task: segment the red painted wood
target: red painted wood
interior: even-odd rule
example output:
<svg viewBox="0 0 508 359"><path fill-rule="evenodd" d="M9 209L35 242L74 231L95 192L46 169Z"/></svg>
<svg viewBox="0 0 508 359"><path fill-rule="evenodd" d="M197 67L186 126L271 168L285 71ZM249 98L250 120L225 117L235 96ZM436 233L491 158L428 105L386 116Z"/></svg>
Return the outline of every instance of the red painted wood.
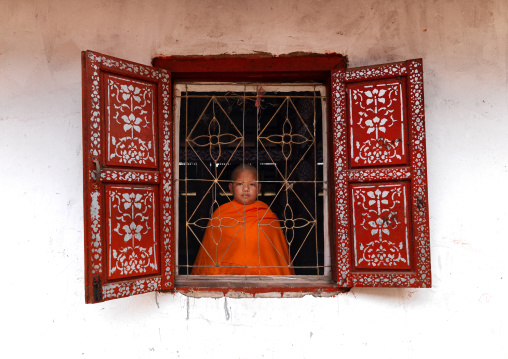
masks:
<svg viewBox="0 0 508 359"><path fill-rule="evenodd" d="M223 82L232 81L267 82L318 81L330 87L332 71L345 68L345 60L341 55L332 54L328 55L288 56L277 57L269 56L234 56L212 57L160 57L154 59L153 64L171 71L173 81L219 81ZM246 283L234 290L246 292L253 288L251 283ZM206 283L197 283L200 288L216 291L215 286ZM262 291L271 291L272 285L265 282ZM178 282L175 289L185 291L186 286L181 287ZM333 278L335 279L336 267L331 269ZM283 291L290 292L291 290L286 287ZM328 108L327 111L330 115L332 109ZM321 284L315 287L326 287ZM336 288L337 282L331 286ZM328 91L329 97L331 91Z"/></svg>
<svg viewBox="0 0 508 359"><path fill-rule="evenodd" d="M347 88L348 92L350 149L351 167L402 165L407 163L407 131L406 88L404 80L393 79L389 81L365 82L350 84Z"/></svg>
<svg viewBox="0 0 508 359"><path fill-rule="evenodd" d="M105 73L103 79L105 90L104 98L105 102L106 134L107 147L106 162L108 166L128 166L157 168L157 138L156 134L157 84L148 82L136 81L129 77Z"/></svg>
<svg viewBox="0 0 508 359"><path fill-rule="evenodd" d="M174 80L189 81L207 80L212 81L251 81L258 82L303 81L325 81L330 77L330 73L334 68L345 67L345 62L343 57L337 54L315 55L305 55L299 56L279 56L255 55L208 57L200 56L178 57L156 57L153 61L154 66L166 69L171 72Z"/></svg>
<svg viewBox="0 0 508 359"><path fill-rule="evenodd" d="M334 140L335 156L334 171L336 216L338 281L347 286L425 287L431 287L429 231L423 91L422 60L410 60L403 63L388 64L349 70L344 74L347 91L341 91L343 82L340 72L332 78L332 87L336 90L334 100ZM370 158L361 154L364 143L379 142L380 137L392 143L400 136L407 136L407 144L401 139L402 148L378 149L380 154ZM381 106L375 107L374 94L378 100L383 95L385 99ZM387 126L391 123L392 130L381 131L380 126ZM400 116L381 121L397 112ZM369 155L375 152L375 147L371 146ZM395 96L387 96L390 88ZM401 149L407 149L406 154L401 153ZM347 117L347 132L344 125ZM381 89L388 90L381 95Z"/></svg>
<svg viewBox="0 0 508 359"><path fill-rule="evenodd" d="M108 280L123 279L132 277L157 274L160 270L159 242L158 225L159 212L157 186L142 186L106 185L105 189L106 205L106 216L107 230L106 234L107 246Z"/></svg>
<svg viewBox="0 0 508 359"><path fill-rule="evenodd" d="M174 287L172 219L172 188L171 167L172 159L171 94L170 75L165 71L88 51L83 53L83 129L84 175L85 251L85 302L90 303L157 290L170 290ZM167 147L158 146L162 141Z"/></svg>
<svg viewBox="0 0 508 359"><path fill-rule="evenodd" d="M233 291L252 293L309 291L314 292L329 292L353 286L389 286L430 287L430 263L424 121L422 64L420 60L346 70L344 58L336 54L287 57L257 56L193 57L158 57L152 62L158 69L86 51L83 55L83 144L84 148L86 295L88 303L157 290L173 290L175 281L173 223L172 139L171 80L188 81L321 81L329 87L329 108L330 128L328 132L333 162L329 169L334 184L328 193L334 206L331 218L333 277L337 285L304 283L293 285L282 283L260 286L249 283L236 285L195 281L195 285L183 282L175 288L183 292L212 290L226 293ZM152 189L155 194L151 215L160 224L142 242L152 246L152 256L158 245L160 266L151 268L145 273L128 273L117 269L108 275L107 268L118 268L118 252L123 248L120 241L132 240L128 232L137 233L139 224L124 226L107 225L105 220L121 216L121 203L110 198L117 187L121 202L122 194L146 195ZM365 155L360 159L362 143L372 141L397 147L370 159ZM136 154L129 157L111 156L119 138L129 137L130 145L137 141ZM148 98L154 105L145 104L139 109L134 109L131 85L151 94ZM98 181L95 175L94 158L104 167ZM373 108L375 94L379 103L388 104L383 109ZM377 208L377 203L390 207L389 215ZM137 119L145 112L154 115L144 122ZM362 110L375 113L380 120L361 114ZM118 108L106 111L108 101ZM397 254L382 257L381 250ZM356 91L361 99L347 98ZM378 241L390 241L393 245L382 246ZM112 244L108 248L107 235L109 229ZM124 107L131 109L128 115L122 112ZM113 260L107 260L104 253L110 253ZM141 152L139 140L146 144ZM379 101L382 96L386 97L385 102Z"/></svg>
<svg viewBox="0 0 508 359"><path fill-rule="evenodd" d="M396 183L379 183L351 185L352 217L352 232L354 248L353 257L354 269L369 269L373 270L386 269L399 269L410 270L414 260L410 249L411 235L411 218L408 198L410 194L408 183Z"/></svg>
<svg viewBox="0 0 508 359"><path fill-rule="evenodd" d="M324 71L330 71L345 61L341 54L301 54L300 56L284 55L279 56L265 55L233 55L215 56L211 57L207 56L181 56L159 57L154 58L153 65L159 67L168 69L175 73L196 72L259 72Z"/></svg>
<svg viewBox="0 0 508 359"><path fill-rule="evenodd" d="M332 72L331 81L331 107L330 120L331 126L329 142L332 146L332 159L330 162L328 178L333 180L332 184L329 188L329 201L333 204L330 224L330 228L332 247L332 273L339 287L352 287L351 282L351 263L349 235L349 202L348 179L346 175L348 159L347 150L346 89L346 69L337 69Z"/></svg>

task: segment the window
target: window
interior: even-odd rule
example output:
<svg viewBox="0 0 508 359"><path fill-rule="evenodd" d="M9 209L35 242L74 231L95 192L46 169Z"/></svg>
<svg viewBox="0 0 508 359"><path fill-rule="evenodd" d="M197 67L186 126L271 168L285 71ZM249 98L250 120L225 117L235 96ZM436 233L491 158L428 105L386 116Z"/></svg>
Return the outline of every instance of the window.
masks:
<svg viewBox="0 0 508 359"><path fill-rule="evenodd" d="M326 137L323 133L326 111L326 87L318 83L284 83L280 84L246 83L191 83L174 84L174 123L178 124L175 139L175 156L180 164L174 166L178 198L176 202L178 250L176 261L177 275L197 274L196 255L202 250L202 260L211 265L217 264L216 269L201 267L200 272L259 274L276 270L263 266L260 256L254 257L247 264L243 240L245 227L241 224L243 214L232 211L239 220L229 219L230 225L219 222L214 228L210 218L218 207L233 200L228 186L233 168L247 163L258 169L260 189L258 200L277 216L280 221L264 219L264 223L251 237L255 252L260 252L262 248L274 256L272 265L286 266L297 275L331 276L330 253L324 207L328 209L325 182L322 175L326 170ZM284 248L278 248L270 239L268 232L277 239L277 233L282 233L289 253L283 255ZM204 249L205 230L214 237ZM239 259L235 266L228 258Z"/></svg>
<svg viewBox="0 0 508 359"><path fill-rule="evenodd" d="M344 59L339 55L289 57L155 58L153 67L137 64L88 51L83 53L83 117L86 301L92 303L157 290L176 290L184 292L195 290L250 293L267 292L336 292L354 286L430 287L431 282L428 225L422 65L420 60L355 69L346 69ZM180 163L177 129L182 120L175 120L172 92L175 84L194 82L245 83L250 84L319 83L326 87L324 137L329 155L323 165L323 181L328 183L328 190L323 192L329 204L323 207L329 230L330 276L308 278L304 275L287 280L232 278L222 281L211 277L197 280L181 274L177 268L178 244L182 242L177 220L183 213L176 202L180 196L190 197L191 190L180 191L176 163ZM269 166L270 162L261 161L258 153L256 165ZM323 258L315 267L325 266ZM226 163L216 162L217 169Z"/></svg>

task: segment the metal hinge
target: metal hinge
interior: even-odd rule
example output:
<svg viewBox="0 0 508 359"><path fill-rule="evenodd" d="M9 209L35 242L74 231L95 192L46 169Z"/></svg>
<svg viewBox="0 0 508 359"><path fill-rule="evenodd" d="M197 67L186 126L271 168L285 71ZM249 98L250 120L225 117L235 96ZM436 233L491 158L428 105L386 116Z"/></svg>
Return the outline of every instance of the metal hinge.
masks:
<svg viewBox="0 0 508 359"><path fill-rule="evenodd" d="M101 180L101 168L99 160L95 157L92 157L92 161L95 165L96 169L95 176L95 181L98 182Z"/></svg>
<svg viewBox="0 0 508 359"><path fill-rule="evenodd" d="M101 280L100 276L97 276L93 277L93 302L101 302L102 300L102 289Z"/></svg>
<svg viewBox="0 0 508 359"><path fill-rule="evenodd" d="M423 212L425 209L425 202L422 196L418 196L417 199L417 207L418 211Z"/></svg>

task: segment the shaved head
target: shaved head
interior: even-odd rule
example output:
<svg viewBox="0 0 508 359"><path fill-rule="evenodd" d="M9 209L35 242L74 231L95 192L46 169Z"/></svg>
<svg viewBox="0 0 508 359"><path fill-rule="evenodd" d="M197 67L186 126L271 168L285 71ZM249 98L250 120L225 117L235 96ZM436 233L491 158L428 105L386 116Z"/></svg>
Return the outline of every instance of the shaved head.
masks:
<svg viewBox="0 0 508 359"><path fill-rule="evenodd" d="M231 178L232 182L228 186L230 191L233 195L234 200L239 204L248 205L254 203L257 199L258 192L260 191L261 185L257 181L257 172L256 168L250 165L243 164L243 165L238 166L232 171Z"/></svg>
<svg viewBox="0 0 508 359"><path fill-rule="evenodd" d="M238 166L232 171L231 175L231 179L233 182L237 181L240 174L244 172L249 172L253 173L255 178L257 178L257 172L256 168L248 164L243 164Z"/></svg>

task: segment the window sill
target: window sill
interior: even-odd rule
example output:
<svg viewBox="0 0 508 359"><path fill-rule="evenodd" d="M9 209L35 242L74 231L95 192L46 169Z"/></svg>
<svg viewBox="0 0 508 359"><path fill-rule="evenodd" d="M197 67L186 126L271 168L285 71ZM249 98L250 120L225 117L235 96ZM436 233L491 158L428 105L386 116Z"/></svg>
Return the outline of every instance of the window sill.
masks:
<svg viewBox="0 0 508 359"><path fill-rule="evenodd" d="M181 275L176 277L175 289L177 292L190 297L207 297L216 298L221 297L244 298L299 298L307 295L311 295L317 297L329 297L334 296L340 293L348 292L351 288L338 287L329 277L303 276L219 276L187 276Z"/></svg>

